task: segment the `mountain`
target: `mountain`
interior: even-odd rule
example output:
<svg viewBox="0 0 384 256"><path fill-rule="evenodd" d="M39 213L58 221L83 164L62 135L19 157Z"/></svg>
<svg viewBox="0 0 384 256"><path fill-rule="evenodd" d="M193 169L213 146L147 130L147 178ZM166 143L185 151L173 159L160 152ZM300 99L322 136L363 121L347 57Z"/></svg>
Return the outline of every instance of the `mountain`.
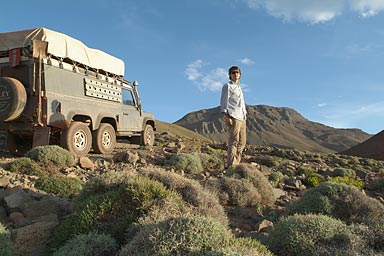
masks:
<svg viewBox="0 0 384 256"><path fill-rule="evenodd" d="M295 110L284 107L275 107L264 105L257 105L255 106L247 106L248 117L247 122L247 143L255 145L274 146L282 148L289 148L314 152L322 152L327 153L343 151L368 139L370 135L358 129L337 129L318 123L307 120ZM181 126L196 132L216 142L223 143L227 141L227 134L228 130L220 112L220 107L206 109L190 113L174 123Z"/></svg>
<svg viewBox="0 0 384 256"><path fill-rule="evenodd" d="M370 158L378 160L384 160L384 130L371 137L367 140L353 147L342 152L341 153L345 155L357 156L366 158Z"/></svg>

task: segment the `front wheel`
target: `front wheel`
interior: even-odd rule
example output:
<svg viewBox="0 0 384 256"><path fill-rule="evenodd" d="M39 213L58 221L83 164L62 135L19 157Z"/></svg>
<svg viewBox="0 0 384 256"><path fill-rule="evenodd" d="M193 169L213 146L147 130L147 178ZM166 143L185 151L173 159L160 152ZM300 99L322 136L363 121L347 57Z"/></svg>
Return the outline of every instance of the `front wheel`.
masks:
<svg viewBox="0 0 384 256"><path fill-rule="evenodd" d="M154 146L154 130L152 126L147 124L143 132L142 133L142 145Z"/></svg>
<svg viewBox="0 0 384 256"><path fill-rule="evenodd" d="M62 147L67 149L75 155L78 156L86 155L90 151L92 144L92 136L91 132L89 128L85 123L79 122L73 122L68 129L64 131L60 138Z"/></svg>
<svg viewBox="0 0 384 256"><path fill-rule="evenodd" d="M112 153L115 147L116 143L116 136L114 128L108 123L101 123L98 129L93 132L93 148L95 152L95 153L104 154L108 154Z"/></svg>

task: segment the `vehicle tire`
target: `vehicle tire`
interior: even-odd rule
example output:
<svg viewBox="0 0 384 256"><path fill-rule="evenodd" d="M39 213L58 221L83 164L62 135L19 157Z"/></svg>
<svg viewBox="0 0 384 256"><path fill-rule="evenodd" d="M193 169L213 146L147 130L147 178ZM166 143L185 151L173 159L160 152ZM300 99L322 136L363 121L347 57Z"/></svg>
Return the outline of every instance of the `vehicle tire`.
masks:
<svg viewBox="0 0 384 256"><path fill-rule="evenodd" d="M142 145L154 146L154 130L152 126L150 125L146 125L144 131L142 133Z"/></svg>
<svg viewBox="0 0 384 256"><path fill-rule="evenodd" d="M16 79L8 77L1 77L0 80L0 120L5 121L11 121L19 117L23 111L26 104L27 98L26 90L21 82Z"/></svg>
<svg viewBox="0 0 384 256"><path fill-rule="evenodd" d="M65 130L62 134L60 139L61 141L61 146L66 149L67 149L72 153L77 156L86 155L90 151L92 144L92 136L91 132L89 128L85 123L81 122L72 122L69 128Z"/></svg>
<svg viewBox="0 0 384 256"><path fill-rule="evenodd" d="M7 145L8 151L12 154L16 156L22 156L26 154L31 148L32 150L32 138L28 137L22 137L18 135L8 132L7 135Z"/></svg>
<svg viewBox="0 0 384 256"><path fill-rule="evenodd" d="M101 123L98 129L93 132L93 137L92 135L93 141L92 145L95 152L95 153L104 154L108 154L112 153L116 145L116 134L114 129L113 126L108 123Z"/></svg>

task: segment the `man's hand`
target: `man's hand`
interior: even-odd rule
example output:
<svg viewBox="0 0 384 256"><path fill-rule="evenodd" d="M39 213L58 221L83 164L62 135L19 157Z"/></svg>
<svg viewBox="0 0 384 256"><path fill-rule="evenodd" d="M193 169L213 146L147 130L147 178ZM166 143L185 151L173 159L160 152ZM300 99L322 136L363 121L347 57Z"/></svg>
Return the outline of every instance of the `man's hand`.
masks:
<svg viewBox="0 0 384 256"><path fill-rule="evenodd" d="M231 117L226 113L225 112L224 117L225 121L228 126L232 126L233 125L233 121Z"/></svg>

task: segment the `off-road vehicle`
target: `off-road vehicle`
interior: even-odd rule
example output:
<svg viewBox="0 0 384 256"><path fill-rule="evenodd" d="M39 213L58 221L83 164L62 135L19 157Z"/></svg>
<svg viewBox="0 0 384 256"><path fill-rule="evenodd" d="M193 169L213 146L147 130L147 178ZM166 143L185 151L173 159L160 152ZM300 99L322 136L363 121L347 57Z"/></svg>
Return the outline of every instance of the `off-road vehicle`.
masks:
<svg viewBox="0 0 384 256"><path fill-rule="evenodd" d="M87 154L92 148L97 153L111 153L116 145L117 137L129 138L133 143L145 145L153 145L154 139L155 122L152 114L143 112L141 102L137 88L139 83L124 80L124 61L99 50L90 48L80 41L61 33L44 28L37 28L28 30L0 33L0 131L7 133L7 146L9 151L16 155L22 155L33 147L51 144L58 144L77 155Z"/></svg>

